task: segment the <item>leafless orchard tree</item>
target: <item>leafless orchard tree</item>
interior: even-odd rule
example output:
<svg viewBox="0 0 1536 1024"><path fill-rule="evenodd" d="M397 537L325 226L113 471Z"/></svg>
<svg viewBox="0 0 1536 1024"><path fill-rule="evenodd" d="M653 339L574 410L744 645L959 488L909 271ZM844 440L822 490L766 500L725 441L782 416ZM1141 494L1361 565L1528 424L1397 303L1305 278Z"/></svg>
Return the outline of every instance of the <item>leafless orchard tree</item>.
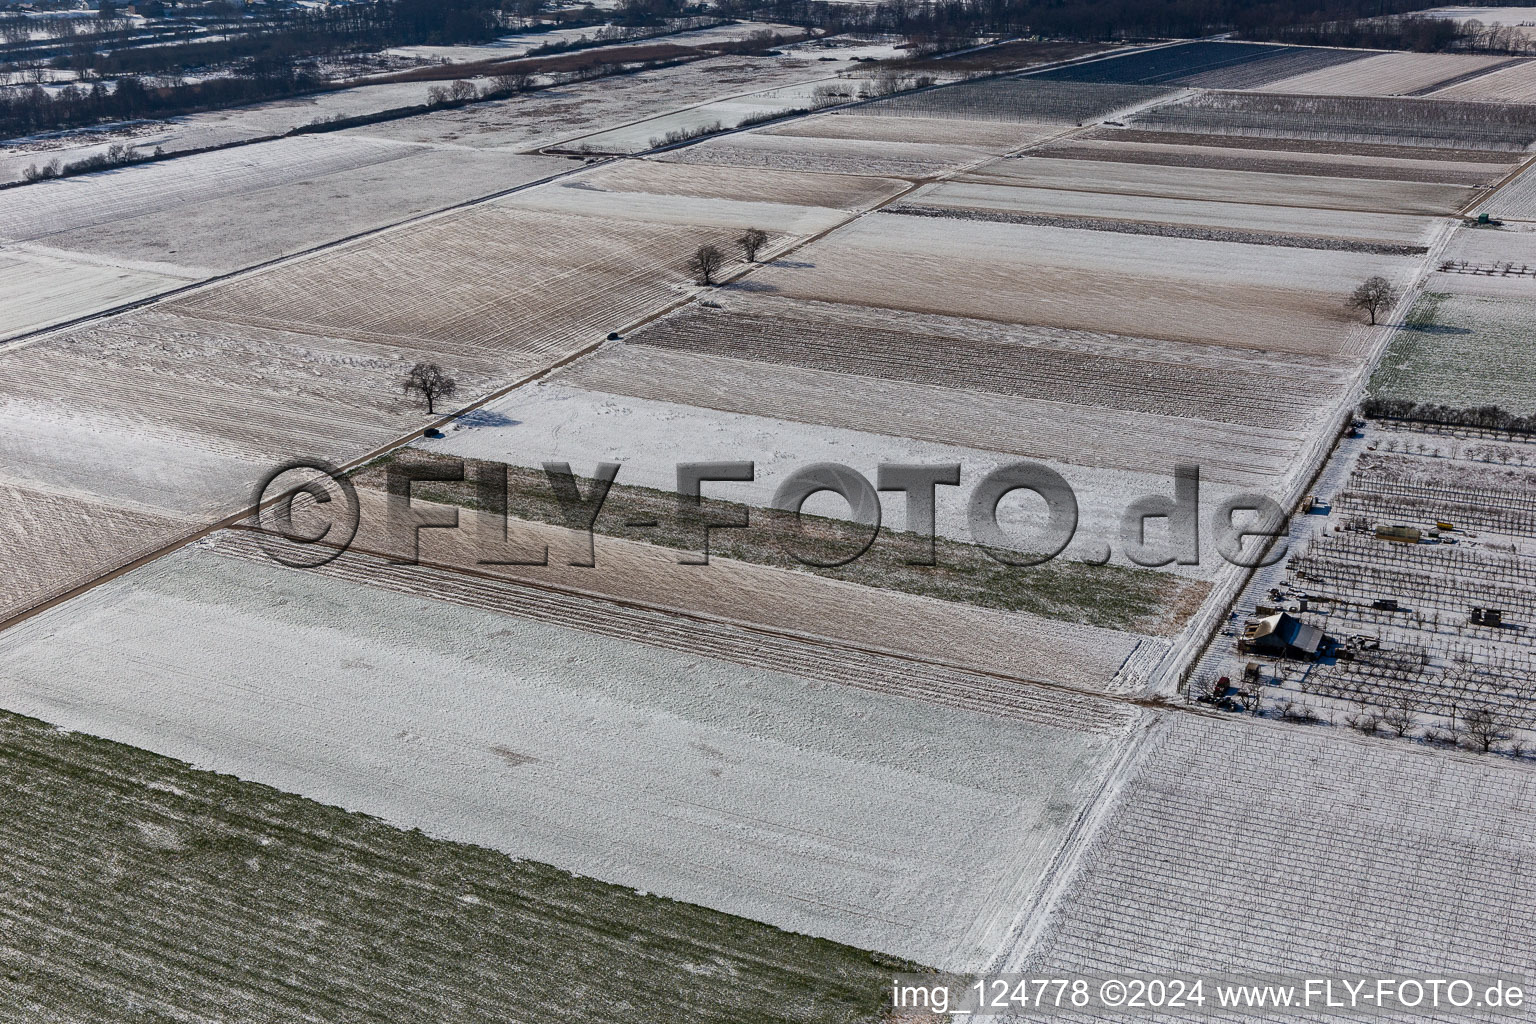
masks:
<svg viewBox="0 0 1536 1024"><path fill-rule="evenodd" d="M1491 751L1495 745L1508 740L1512 737L1512 733L1504 717L1487 707L1481 705L1470 708L1462 714L1462 730L1470 747L1484 753Z"/></svg>
<svg viewBox="0 0 1536 1024"><path fill-rule="evenodd" d="M1383 713L1382 720L1388 730L1398 737L1403 737L1418 725L1416 702L1409 695L1403 694L1397 696L1387 707Z"/></svg>
<svg viewBox="0 0 1536 1024"><path fill-rule="evenodd" d="M1377 315L1396 300L1396 291L1390 282L1384 277L1376 275L1369 278L1354 291L1348 302L1349 308L1367 312L1371 326L1377 325Z"/></svg>
<svg viewBox="0 0 1536 1024"><path fill-rule="evenodd" d="M714 284L714 277L726 263L725 253L718 246L706 244L698 247L688 261L687 270L699 284L707 286Z"/></svg>
<svg viewBox="0 0 1536 1024"><path fill-rule="evenodd" d="M1448 728L1452 742L1461 734L1463 725L1463 712L1471 706L1472 682L1471 671L1464 662L1454 661L1445 668L1440 681L1440 688L1449 711Z"/></svg>
<svg viewBox="0 0 1536 1024"><path fill-rule="evenodd" d="M757 228L750 228L737 240L747 262L753 263L757 262L758 253L768 240L767 233Z"/></svg>
<svg viewBox="0 0 1536 1024"><path fill-rule="evenodd" d="M1367 701L1362 698L1354 702L1355 710L1344 717L1347 725L1366 735L1374 735L1383 722L1383 716L1381 712Z"/></svg>
<svg viewBox="0 0 1536 1024"><path fill-rule="evenodd" d="M1264 699L1264 689L1262 681L1257 680L1245 685L1236 695L1237 699L1244 710L1255 716L1259 715L1263 707Z"/></svg>
<svg viewBox="0 0 1536 1024"><path fill-rule="evenodd" d="M1309 704L1297 701L1288 695L1281 698L1274 707L1284 721L1313 724L1318 720L1316 712Z"/></svg>
<svg viewBox="0 0 1536 1024"><path fill-rule="evenodd" d="M437 400L451 398L458 390L457 382L446 374L438 364L427 362L417 362L401 382L404 393L418 392L426 400L428 414L435 414L435 404Z"/></svg>

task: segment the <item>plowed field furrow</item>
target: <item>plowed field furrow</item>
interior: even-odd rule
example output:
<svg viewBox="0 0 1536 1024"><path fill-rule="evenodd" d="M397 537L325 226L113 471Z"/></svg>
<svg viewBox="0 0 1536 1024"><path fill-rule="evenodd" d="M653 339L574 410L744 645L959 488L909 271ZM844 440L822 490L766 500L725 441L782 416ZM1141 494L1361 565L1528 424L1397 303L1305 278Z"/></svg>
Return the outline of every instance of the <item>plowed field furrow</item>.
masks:
<svg viewBox="0 0 1536 1024"><path fill-rule="evenodd" d="M1306 153L1186 142L1193 137L1169 133L1170 142L1119 141L1115 134L1147 136L1154 133L1121 132L1102 136L1079 136L1032 150L1031 155L1041 158L1089 160L1113 163L1188 167L1318 177L1388 180L1467 186L1488 185L1502 175L1508 165L1500 163L1420 159L1406 159L1348 154Z"/></svg>
<svg viewBox="0 0 1536 1024"><path fill-rule="evenodd" d="M1085 696L1064 700L1051 692L957 670L946 669L867 651L745 630L729 623L671 616L662 612L524 585L514 580L492 579L424 565L397 566L354 551L314 572L357 583L551 623L676 651L716 658L758 668L779 670L823 681L1041 723L1113 733L1129 722L1130 712L1121 704ZM252 559L266 559L250 533L225 530L210 540L213 551Z"/></svg>
<svg viewBox="0 0 1536 1024"><path fill-rule="evenodd" d="M1424 749L1397 741L1360 739L1342 730L1246 723L1173 715L1158 723L1138 773L1121 790L1038 947L1010 964L1056 978L1133 963L1144 970L1223 974L1239 962L1246 977L1299 977L1378 972L1396 977L1523 977L1535 935L1529 874L1536 857L1528 824L1536 804L1536 775L1520 762ZM1439 1014L1441 1021L1494 1021L1500 1016L1484 1007ZM1211 1019L1248 1022L1253 1014L1228 1011ZM1212 862L1226 866L1216 873L1201 869ZM1317 1019L1348 1020L1341 1011Z"/></svg>
<svg viewBox="0 0 1536 1024"><path fill-rule="evenodd" d="M0 481L0 563L5 583L0 588L0 619L4 619L89 581L110 567L126 563L191 530L190 526L177 520L119 508L75 495L54 494Z"/></svg>
<svg viewBox="0 0 1536 1024"><path fill-rule="evenodd" d="M1296 422L1296 408L1324 404L1335 392L1329 384L1250 364L1245 368L1134 359L1125 355L1062 350L1031 343L1027 333L996 329L997 340L963 340L952 335L939 340L908 318L892 316L882 325L869 324L869 311L842 319L837 306L770 300L741 308L715 309L691 306L629 337L630 342L675 350L951 388L1165 415L1189 417L1286 430Z"/></svg>
<svg viewBox="0 0 1536 1024"><path fill-rule="evenodd" d="M570 567L570 533L544 524L521 524L522 531L550 545L553 552L548 566L482 565L484 552L477 538L478 522L486 514L460 508L458 531L424 531L420 547L422 560L480 571L515 582L545 583L603 598L699 614L888 653L907 654L955 666L986 671L1005 663L1011 676L1091 689L1105 685L1135 647L1137 637L1125 632L952 603L885 590L861 587L805 573L714 558L708 566L681 565L677 550L600 536L595 539L595 568ZM358 550L408 557L409 533L390 533L384 495L366 489L359 491L363 514L356 542Z"/></svg>
<svg viewBox="0 0 1536 1024"><path fill-rule="evenodd" d="M331 173L397 160L414 154L414 148L329 136L302 136L180 158L173 162L144 164L116 169L112 173L38 183L28 189L0 191L0 237L9 240L29 239L158 212L173 218L178 206L290 183Z"/></svg>
<svg viewBox="0 0 1536 1024"><path fill-rule="evenodd" d="M583 185L623 192L640 192L723 199L744 199L850 210L862 209L902 192L907 183L898 179L789 172L758 168L701 167L650 160L625 160L605 166L582 177Z"/></svg>
<svg viewBox="0 0 1536 1024"><path fill-rule="evenodd" d="M177 301L171 308L223 320L385 342L403 338L422 345L436 342L451 351L466 347L540 354L569 347L580 334L621 327L642 311L664 303L683 279L681 264L708 232L669 225L640 224L484 206L365 240Z"/></svg>
<svg viewBox="0 0 1536 1024"><path fill-rule="evenodd" d="M607 350L570 367L558 377L562 384L633 397L820 424L1046 460L1117 469L1170 471L1177 462L1195 462L1214 480L1246 484L1279 477L1305 437L1304 431L1247 430L1201 420L1130 413L1111 414L1109 410L857 377L846 374L760 364L735 358L672 352L648 345Z"/></svg>

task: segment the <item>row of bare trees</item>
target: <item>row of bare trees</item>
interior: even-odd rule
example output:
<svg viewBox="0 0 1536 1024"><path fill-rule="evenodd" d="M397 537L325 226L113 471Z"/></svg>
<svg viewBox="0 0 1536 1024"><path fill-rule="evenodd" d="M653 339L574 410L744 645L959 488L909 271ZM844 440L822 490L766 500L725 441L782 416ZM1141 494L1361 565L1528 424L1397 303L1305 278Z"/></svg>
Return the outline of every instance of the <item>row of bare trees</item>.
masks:
<svg viewBox="0 0 1536 1024"><path fill-rule="evenodd" d="M716 276L729 260L726 251L715 244L703 244L698 247L687 262L686 269L699 285L708 286L716 284ZM765 231L751 227L734 241L747 263L756 263L759 254L769 237Z"/></svg>
<svg viewBox="0 0 1536 1024"><path fill-rule="evenodd" d="M1454 690L1448 714L1440 726L1434 725L1419 701L1407 693L1395 694L1383 704L1362 697L1355 700L1342 717L1342 724L1366 735L1386 734L1405 739L1416 733L1426 742L1461 746L1480 753L1490 753L1517 738L1516 723L1508 716L1489 704L1472 698L1464 685ZM1268 710L1286 721L1312 723L1324 720L1316 708L1286 693L1271 703L1266 698L1266 688L1262 678L1246 682L1233 696L1239 706L1249 715L1260 716ZM1511 749L1512 753L1524 753L1518 746Z"/></svg>
<svg viewBox="0 0 1536 1024"><path fill-rule="evenodd" d="M1488 705L1477 703L1455 708L1443 730L1426 726L1420 717L1422 709L1411 696L1399 694L1382 707L1363 700L1356 702L1344 719L1346 725L1367 735L1385 732L1404 739L1416 730L1423 729L1422 737L1431 742L1461 745L1478 752L1487 753L1515 738L1514 725L1507 717Z"/></svg>

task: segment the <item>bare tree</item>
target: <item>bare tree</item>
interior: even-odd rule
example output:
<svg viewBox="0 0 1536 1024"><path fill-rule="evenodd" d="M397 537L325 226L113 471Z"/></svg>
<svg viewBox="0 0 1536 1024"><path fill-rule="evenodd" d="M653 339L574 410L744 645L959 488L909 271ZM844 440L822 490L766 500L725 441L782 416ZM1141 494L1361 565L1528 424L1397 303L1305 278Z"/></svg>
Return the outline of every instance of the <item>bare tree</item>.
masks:
<svg viewBox="0 0 1536 1024"><path fill-rule="evenodd" d="M429 105L441 105L456 102L464 102L471 101L477 98L479 94L473 83L465 80L456 80L450 85L433 85L428 88L427 101Z"/></svg>
<svg viewBox="0 0 1536 1024"><path fill-rule="evenodd" d="M1460 733L1463 725L1462 713L1468 706L1473 687L1470 669L1464 662L1454 661L1443 670L1440 682L1440 690L1443 695L1444 703L1449 710L1448 723L1448 731L1453 742Z"/></svg>
<svg viewBox="0 0 1536 1024"><path fill-rule="evenodd" d="M687 267L689 273L702 285L708 286L714 284L714 277L726 263L725 253L717 246L710 244L700 245L689 261Z"/></svg>
<svg viewBox="0 0 1536 1024"><path fill-rule="evenodd" d="M531 74L526 72L515 72L493 76L491 84L486 91L486 95L503 96L510 95L527 91L531 88L533 79Z"/></svg>
<svg viewBox="0 0 1536 1024"><path fill-rule="evenodd" d="M1354 291L1348 302L1350 308L1367 312L1371 326L1376 325L1379 312L1393 303L1396 299L1396 291L1390 282L1384 277L1376 275L1369 278Z"/></svg>
<svg viewBox="0 0 1536 1024"><path fill-rule="evenodd" d="M1355 710L1345 717L1345 721L1350 727L1367 735L1375 735L1383 720L1383 714L1366 700L1362 698L1355 701Z"/></svg>
<svg viewBox="0 0 1536 1024"><path fill-rule="evenodd" d="M1275 709L1283 720L1291 722L1314 724L1317 720L1317 714L1311 706L1303 702L1297 701L1288 695L1281 698L1275 705Z"/></svg>
<svg viewBox="0 0 1536 1024"><path fill-rule="evenodd" d="M418 362L411 369L402 381L403 391L408 394L414 391L420 393L426 401L429 414L435 414L435 404L437 400L451 398L457 391L457 382L446 374L438 364L426 362Z"/></svg>
<svg viewBox="0 0 1536 1024"><path fill-rule="evenodd" d="M1408 694L1400 694L1390 702L1382 716L1383 723L1395 736L1402 737L1417 726L1417 704Z"/></svg>
<svg viewBox="0 0 1536 1024"><path fill-rule="evenodd" d="M1462 730L1467 739L1468 745L1484 753L1491 751L1494 746L1511 738L1512 733L1505 719L1488 707L1479 705L1469 709L1462 715Z"/></svg>
<svg viewBox="0 0 1536 1024"><path fill-rule="evenodd" d="M1253 680L1242 687L1236 695L1238 701L1245 711L1255 716L1261 713L1265 696L1262 680Z"/></svg>
<svg viewBox="0 0 1536 1024"><path fill-rule="evenodd" d="M750 228L738 240L745 259L751 263L757 262L758 253L768 240L767 233L757 228Z"/></svg>

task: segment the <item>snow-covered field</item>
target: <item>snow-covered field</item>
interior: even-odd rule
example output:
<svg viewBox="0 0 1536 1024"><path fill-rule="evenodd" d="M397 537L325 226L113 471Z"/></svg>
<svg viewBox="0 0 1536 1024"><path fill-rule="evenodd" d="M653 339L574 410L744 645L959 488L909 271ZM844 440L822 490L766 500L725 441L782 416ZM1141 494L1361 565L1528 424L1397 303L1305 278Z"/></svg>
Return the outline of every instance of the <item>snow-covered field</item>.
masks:
<svg viewBox="0 0 1536 1024"><path fill-rule="evenodd" d="M678 549L608 536L594 540L592 566L570 566L571 559L586 561L585 535L544 524L513 524L513 535L548 548L550 565L496 564L483 539L502 526L501 518L462 508L457 517L463 529L424 533L415 548L426 563L491 579L514 582L702 619L737 624L847 649L878 652L965 672L995 672L1016 683L1042 682L1089 690L1106 689L1142 639L1122 630L920 596L888 588L866 587L785 566L730 560L714 552L708 566L681 565ZM360 492L361 518L356 550L408 561L412 553L410 535L394 529L384 493L371 489ZM1187 611L1151 606L1139 619L1148 632L1174 633L1171 621ZM1168 591L1170 602L1201 594L1197 587L1178 595Z"/></svg>
<svg viewBox="0 0 1536 1024"><path fill-rule="evenodd" d="M1080 189L1094 192L1135 194L1216 202L1234 202L1368 212L1440 216L1459 210L1473 194L1471 189L1449 185L1216 169L1027 157L994 161L970 173L978 180L1056 188Z"/></svg>
<svg viewBox="0 0 1536 1024"><path fill-rule="evenodd" d="M641 344L608 347L563 370L556 379L574 386L626 396L853 429L1028 458L1082 464L1107 469L1171 473L1174 464L1198 462L1208 480L1257 486L1282 476L1307 435L1304 429L1272 427L1246 430L1231 423L1066 404L1059 401L865 377L852 374L753 361L747 353L738 356L686 353Z"/></svg>
<svg viewBox="0 0 1536 1024"><path fill-rule="evenodd" d="M1466 227L1454 232L1436 265L1441 268L1448 260L1453 267L1434 274L1429 289L1463 295L1496 298L1522 303L1536 299L1536 230L1529 230L1530 224L1513 228L1498 229ZM1509 188L1528 187L1517 179Z"/></svg>
<svg viewBox="0 0 1536 1024"><path fill-rule="evenodd" d="M1343 731L1216 719L1168 714L1153 728L1135 774L1090 842L1045 934L1033 948L1015 949L1009 965L1040 977L1123 977L1130 964L1137 974L1170 977L1215 976L1290 980L1311 977L1528 979L1536 913L1526 875L1536 849L1528 824L1536 810L1536 776L1528 764L1420 748L1397 740L1357 738ZM1224 1013L1218 1020L1293 1020L1294 1009L1283 1014ZM1459 1010L1441 1020L1503 1020L1497 1013ZM1091 1019L1127 1020L1122 1013L1102 1012ZM1398 1012L1387 1019L1423 1019Z"/></svg>
<svg viewBox="0 0 1536 1024"><path fill-rule="evenodd" d="M810 422L708 407L709 397L701 394L689 405L686 384L675 402L590 390L558 381L521 388L462 420L441 439L417 442L424 450L535 467L546 461L567 461L578 473L590 473L599 461L620 461L624 466L618 482L674 491L678 461L754 461L754 482L721 484L709 493L758 507L768 507L779 483L793 471L820 461L847 464L874 481L879 462L962 464L962 486L938 489L937 533L960 542L971 542L966 503L972 486L993 468L1020 459L983 448L879 433L871 426L855 429L831 407ZM1107 543L1115 550L1114 564L1130 564L1120 549L1119 524L1127 506L1139 496L1172 493L1171 464L1139 471L1101 467L1093 447L1109 439L1091 438L1069 453L1076 458L1048 463L1066 478L1076 494L1081 521L1076 538L1061 558L1080 559L1100 554ZM1038 529L1036 506L1015 495L998 507L999 522L1025 548ZM883 497L883 521L893 529L905 528L905 505L897 493ZM1201 566L1172 568L1184 574L1208 577L1223 564L1206 537ZM1225 485L1208 475L1203 480L1201 502L1210 507L1241 488ZM807 511L846 517L847 509L828 496L825 507L812 500ZM1136 438L1123 438L1124 443L1136 448Z"/></svg>
<svg viewBox="0 0 1536 1024"><path fill-rule="evenodd" d="M1276 284L1302 291L1329 291L1372 273L1396 275L1413 262L1400 257L1148 236L1121 236L1067 228L903 216L883 213L863 218L835 236L803 250L808 261L821 254L828 262L811 268L793 268L775 263L764 271L764 280L774 284L794 276L788 271L802 269L828 270L836 266L830 258L836 247L920 251L925 255L952 257L965 272L964 260L984 267L1031 263L1085 272L1142 268L1137 272L1179 282L1253 285Z"/></svg>
<svg viewBox="0 0 1536 1024"><path fill-rule="evenodd" d="M0 180L20 180L25 167L58 158L66 163L103 152L110 143L129 143L147 151L159 147L171 153L285 134L294 128L339 117L348 117L426 103L427 84L422 83L398 83L367 86L183 116L166 121L146 121L9 141L0 147Z"/></svg>
<svg viewBox="0 0 1536 1024"><path fill-rule="evenodd" d="M761 134L898 143L946 144L970 147L1001 155L1064 132L1063 125L1043 122L1013 121L972 121L960 119L845 114L834 112L796 120L763 129Z"/></svg>
<svg viewBox="0 0 1536 1024"><path fill-rule="evenodd" d="M1430 91L1444 83L1508 62L1508 57L1458 54L1394 53L1380 54L1279 80L1260 87L1257 91L1292 94L1353 95L1385 96L1418 94Z"/></svg>
<svg viewBox="0 0 1536 1024"><path fill-rule="evenodd" d="M712 306L694 305L667 315L625 340L645 345L978 393L978 397L1008 395L1075 406L1198 418L1282 431L1293 429L1300 413L1328 405L1353 370L1323 357L1240 351L1227 348L964 318L928 315L856 305L793 300L770 292L737 287L711 293ZM1274 399L1283 390L1288 399L1282 407Z"/></svg>
<svg viewBox="0 0 1536 1024"><path fill-rule="evenodd" d="M854 210L864 209L899 194L909 183L898 179L851 175L780 171L757 168L705 167L651 160L626 160L603 165L581 175L584 188L708 199L729 199Z"/></svg>
<svg viewBox="0 0 1536 1024"><path fill-rule="evenodd" d="M1536 61L1526 61L1482 75L1466 81L1443 87L1430 94L1438 99L1518 103L1527 104L1536 102ZM1530 29L1529 34L1536 38L1536 29Z"/></svg>
<svg viewBox="0 0 1536 1024"><path fill-rule="evenodd" d="M274 186L289 187L300 181L400 159L412 150L326 136L303 136L167 161L134 165L99 174L36 183L24 188L0 191L0 239L24 240L84 227L96 227L149 214L164 215L204 201L227 198Z"/></svg>
<svg viewBox="0 0 1536 1024"><path fill-rule="evenodd" d="M1214 203L1198 200L987 184L973 180L924 186L903 200L913 205L1008 213L1032 213L1238 229L1263 232L1423 245L1435 230L1435 222L1425 217L1364 212L1351 212L1231 202Z"/></svg>
<svg viewBox="0 0 1536 1024"><path fill-rule="evenodd" d="M666 153L660 159L697 165L750 167L794 171L825 172L906 177L928 176L981 163L995 154L982 146L835 138L807 137L754 132L730 135Z"/></svg>
<svg viewBox="0 0 1536 1024"><path fill-rule="evenodd" d="M484 103L351 129L345 134L409 141L525 151L574 142L597 133L745 95L757 95L819 81L855 65L835 50L835 62L791 55L773 59L730 57L710 58L682 65L550 88L491 103Z"/></svg>
<svg viewBox="0 0 1536 1024"><path fill-rule="evenodd" d="M1485 213L1497 219L1536 220L1536 170L1529 166L1501 188L1487 201L1478 206L1474 212Z"/></svg>
<svg viewBox="0 0 1536 1024"><path fill-rule="evenodd" d="M858 79L842 79L836 75L829 74L822 78L809 78L791 85L725 98L569 141L566 145L571 148L588 148L599 153L633 153L651 148L673 132L695 132L718 125L723 128L735 128L747 120L812 108L819 102L815 92L818 87L841 83L856 91Z"/></svg>
<svg viewBox="0 0 1536 1024"><path fill-rule="evenodd" d="M1536 338L1529 329L1536 312L1536 287L1528 277L1524 280L1525 299L1440 292L1422 298L1414 313L1419 324L1398 329L1371 380L1372 395L1464 408L1496 405L1522 415L1536 414ZM1462 278L1460 274L1435 274L1429 287L1439 290Z"/></svg>
<svg viewBox="0 0 1536 1024"><path fill-rule="evenodd" d="M748 93L769 93L836 75L840 69L856 68L853 50L827 50L836 60L822 63L816 56L786 56L773 59L730 57L710 58L688 64L547 89L508 99L350 129L345 134L426 143L534 149L666 113ZM405 82L372 85L189 115L165 121L147 121L12 140L0 147L0 180L21 180L23 169L57 158L67 162L104 152L110 143L128 143L149 151L159 146L169 153L280 135L304 125L425 104L430 82Z"/></svg>
<svg viewBox="0 0 1536 1024"><path fill-rule="evenodd" d="M0 597L0 619L60 587L86 581L247 505L256 481L274 466L301 455L343 462L422 425L424 413L400 394L399 377L424 351L228 325L169 314L159 306L5 349L0 365L0 486L11 488L4 564L28 586L7 587ZM454 361L465 390L484 390L505 371L502 360L475 359L466 352Z"/></svg>
<svg viewBox="0 0 1536 1024"><path fill-rule="evenodd" d="M743 230L755 227L770 233L771 239L763 252L762 259L772 253L785 236L807 236L829 230L848 218L847 211L810 206L724 198L712 198L643 191L600 191L587 187L584 177L559 186L532 189L498 201L498 207L611 221L620 221L719 230L722 248L734 248L733 239ZM573 222L572 233L581 231L579 220Z"/></svg>
<svg viewBox="0 0 1536 1024"><path fill-rule="evenodd" d="M700 656L688 657L579 628L440 602L190 548L5 633L0 691L8 708L451 838L481 844L641 889L945 967L977 968L1026 908L1047 866L1128 724L1124 713L1062 708L1059 724L1022 723Z"/></svg>
<svg viewBox="0 0 1536 1024"><path fill-rule="evenodd" d="M546 363L549 358L602 338L672 299L688 281L683 263L700 243L720 241L721 229L541 212L492 203L425 220L178 299L176 310L216 321L436 350L447 361L492 350L509 355L508 376Z"/></svg>
<svg viewBox="0 0 1536 1024"><path fill-rule="evenodd" d="M1502 177L1513 164L1505 162L1411 158L1338 152L1306 152L1301 144L1281 150L1239 147L1229 138L1221 144L1197 144L1198 136L1173 135L1179 142L1148 141L1156 133L1135 133L1135 142L1115 137L1134 134L1107 130L1101 134L1080 136L1043 148L1038 155L1104 161L1314 176L1412 181L1457 185L1486 185Z"/></svg>
<svg viewBox="0 0 1536 1024"><path fill-rule="evenodd" d="M192 278L173 273L174 267L116 266L89 256L14 245L0 246L0 340L28 333L185 285Z"/></svg>
<svg viewBox="0 0 1536 1024"><path fill-rule="evenodd" d="M771 265L753 276L756 287L767 286L793 298L858 303L919 312L979 317L1003 321L1292 352L1338 352L1358 328L1342 302L1359 281L1376 272L1402 279L1416 264L1403 258L1008 224L874 214L798 251L794 262Z"/></svg>
<svg viewBox="0 0 1536 1024"><path fill-rule="evenodd" d="M187 276L204 277L265 261L569 169L569 161L553 158L397 145L330 136L303 136L0 191L0 238L39 242L123 265L164 264Z"/></svg>

